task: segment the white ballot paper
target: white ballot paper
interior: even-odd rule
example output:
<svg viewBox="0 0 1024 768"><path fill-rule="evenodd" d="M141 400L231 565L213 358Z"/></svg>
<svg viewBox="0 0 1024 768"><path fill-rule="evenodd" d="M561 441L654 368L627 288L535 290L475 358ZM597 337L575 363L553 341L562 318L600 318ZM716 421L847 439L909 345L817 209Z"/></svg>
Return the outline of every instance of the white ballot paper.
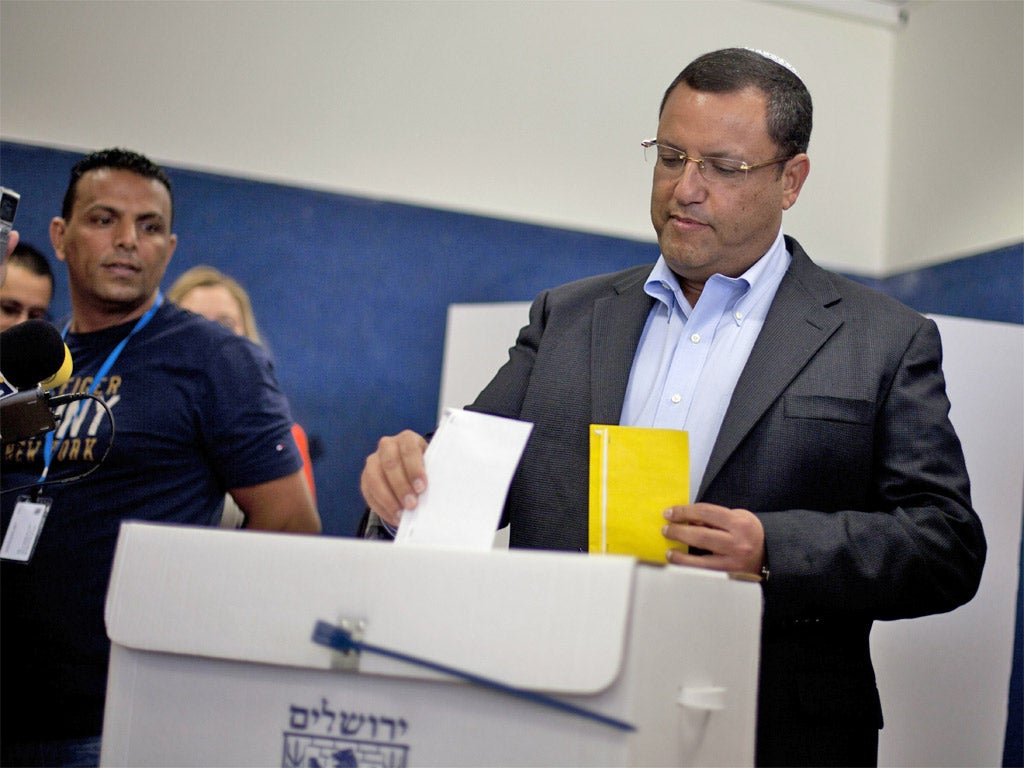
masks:
<svg viewBox="0 0 1024 768"><path fill-rule="evenodd" d="M533 427L531 423L458 409L447 409L424 455L428 489L420 496L416 509L404 511L394 542L453 546L482 550L491 549L511 481Z"/></svg>

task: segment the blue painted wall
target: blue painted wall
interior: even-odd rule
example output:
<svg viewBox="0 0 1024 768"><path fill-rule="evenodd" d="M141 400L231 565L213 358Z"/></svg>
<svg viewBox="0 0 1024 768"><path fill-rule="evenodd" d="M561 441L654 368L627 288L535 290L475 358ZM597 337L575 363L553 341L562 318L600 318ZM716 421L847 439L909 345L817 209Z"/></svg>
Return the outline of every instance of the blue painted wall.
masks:
<svg viewBox="0 0 1024 768"><path fill-rule="evenodd" d="M541 289L577 278L656 260L656 244L570 231L170 168L179 246L168 270L165 287L190 266L209 263L236 277L250 291L258 320L276 360L280 381L290 398L297 421L307 429L316 453L314 468L325 531L338 535L351 535L362 510L357 481L364 457L373 450L377 437L408 427L425 432L435 425L447 305L454 302L519 301L532 299ZM922 311L1024 323L1024 244L881 280L863 279ZM23 238L49 255L48 223L59 212L70 169L79 154L3 141L0 145L0 180L23 195L16 222ZM64 266L54 261L57 283L52 315L55 321L70 312Z"/></svg>
<svg viewBox="0 0 1024 768"><path fill-rule="evenodd" d="M581 277L654 261L658 252L653 244L170 168L179 246L168 272L165 287L192 265L209 263L232 275L249 289L260 326L274 354L281 383L290 398L296 419L310 434L321 514L327 534L351 535L362 510L357 481L365 455L373 450L378 437L407 427L423 432L435 426L446 314L449 303L531 300L541 289ZM883 279L857 278L890 293L919 311L1024 324L1024 247L1023 243ZM70 169L79 154L0 141L0 181L23 195L16 225L25 240L49 255L48 223L59 212ZM1022 765L1021 616L1018 602L1016 642L1004 765ZM53 320L69 314L65 270L55 261L57 283Z"/></svg>
<svg viewBox="0 0 1024 768"><path fill-rule="evenodd" d="M363 509L357 481L364 459L380 437L408 427L423 432L433 428L436 417L447 306L454 302L516 301L530 299L544 288L587 275L653 261L658 255L656 245L169 168L175 199L175 229L180 241L164 282L165 287L188 268L201 263L212 264L238 279L250 292L259 324L276 360L279 379L316 450L314 470L325 532L338 535L352 534ZM80 154L5 142L0 144L0 180L22 194L16 225L23 238L51 256L48 234L49 219L58 214L71 167ZM70 312L64 265L53 261L58 282L52 315L55 321Z"/></svg>
<svg viewBox="0 0 1024 768"><path fill-rule="evenodd" d="M962 257L930 267L898 274L882 279L856 278L885 292L923 313L1024 324L1024 242L979 254Z"/></svg>

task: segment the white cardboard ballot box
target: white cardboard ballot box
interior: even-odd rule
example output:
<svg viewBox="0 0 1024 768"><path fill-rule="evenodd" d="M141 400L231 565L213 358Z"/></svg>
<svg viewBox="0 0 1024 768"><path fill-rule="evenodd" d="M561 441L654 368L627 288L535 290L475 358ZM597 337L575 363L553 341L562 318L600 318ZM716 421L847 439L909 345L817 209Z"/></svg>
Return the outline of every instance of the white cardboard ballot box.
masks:
<svg viewBox="0 0 1024 768"><path fill-rule="evenodd" d="M106 621L112 644L101 761L103 766L559 766L750 765L753 761L761 599L758 585L695 569L643 565L628 557L525 551L468 552L358 540L129 523L122 525L107 602ZM317 621L356 627L362 652L344 654L311 640ZM378 652L377 648L430 661L539 697L523 698Z"/></svg>

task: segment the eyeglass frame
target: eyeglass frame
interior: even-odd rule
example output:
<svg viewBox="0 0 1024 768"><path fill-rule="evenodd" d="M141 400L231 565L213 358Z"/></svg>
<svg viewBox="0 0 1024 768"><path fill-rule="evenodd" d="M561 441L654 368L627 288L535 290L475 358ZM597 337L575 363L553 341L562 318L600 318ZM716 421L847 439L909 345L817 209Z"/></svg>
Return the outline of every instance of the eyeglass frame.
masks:
<svg viewBox="0 0 1024 768"><path fill-rule="evenodd" d="M742 171L744 180L750 171L789 161L796 155L790 155L759 163L749 164L745 161L731 158L713 156L698 158L692 157L682 149L660 142L656 138L642 141L641 145L645 150L653 147L666 149L678 154L678 159L683 162L683 167L679 172L679 176L685 171L686 163L691 162L697 165L699 175L706 181L714 183L717 179L708 179L705 163L709 161L723 161L728 164L739 163L739 167L732 169L737 172ZM661 156L657 155L655 163L661 160Z"/></svg>

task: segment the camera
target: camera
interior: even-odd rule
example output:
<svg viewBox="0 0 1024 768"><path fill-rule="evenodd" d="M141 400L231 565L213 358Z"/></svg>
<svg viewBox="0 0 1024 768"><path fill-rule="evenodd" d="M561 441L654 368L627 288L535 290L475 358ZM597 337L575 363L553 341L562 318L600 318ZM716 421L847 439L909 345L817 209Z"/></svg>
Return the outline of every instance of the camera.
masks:
<svg viewBox="0 0 1024 768"><path fill-rule="evenodd" d="M11 232L20 197L18 193L6 188L0 187L0 257L5 257L7 249L10 232Z"/></svg>

